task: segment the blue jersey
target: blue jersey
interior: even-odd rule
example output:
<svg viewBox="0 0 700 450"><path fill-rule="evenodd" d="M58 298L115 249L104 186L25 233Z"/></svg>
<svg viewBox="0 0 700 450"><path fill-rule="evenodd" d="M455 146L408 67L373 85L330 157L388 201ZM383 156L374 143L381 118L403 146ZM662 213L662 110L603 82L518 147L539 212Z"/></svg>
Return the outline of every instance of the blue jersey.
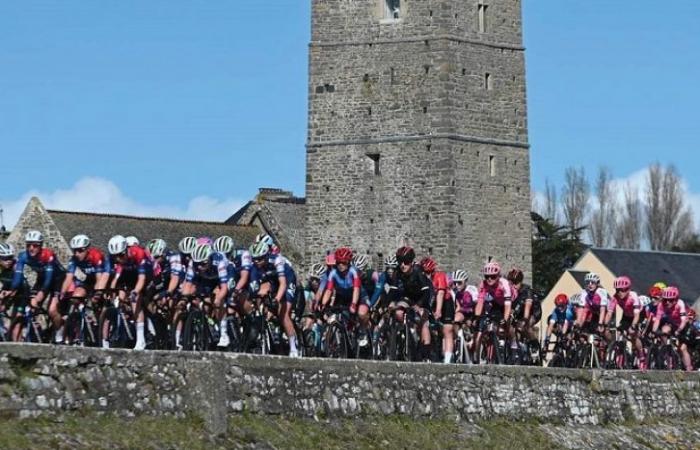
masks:
<svg viewBox="0 0 700 450"><path fill-rule="evenodd" d="M24 251L19 254L16 261L14 274L12 282L11 290L17 290L21 285L24 278L24 269L25 265L31 268L37 275L38 288L47 293L53 286L55 291L61 288L55 286L57 280L61 279L65 273L65 269L63 268L52 250L47 248L42 248L35 257L30 256L28 252Z"/></svg>
<svg viewBox="0 0 700 450"><path fill-rule="evenodd" d="M270 283L271 287L271 294L275 294L280 285L280 278L286 279L287 289L285 295L288 302L293 302L296 291L296 275L291 267L281 255L277 255L268 260L261 268L253 264L250 274L249 288L252 294L257 294L262 284Z"/></svg>
<svg viewBox="0 0 700 450"><path fill-rule="evenodd" d="M549 315L548 321L549 323L553 322L557 324L562 325L566 322L572 323L574 320L574 316L573 305L569 304L565 310L561 310L560 308L556 307L555 308L550 316Z"/></svg>
<svg viewBox="0 0 700 450"><path fill-rule="evenodd" d="M244 250L238 253L237 253L233 260L234 278L237 282L240 280L242 272L246 271L250 273L252 269L253 265L253 261L249 251Z"/></svg>
<svg viewBox="0 0 700 450"><path fill-rule="evenodd" d="M195 284L203 283L209 285L228 284L230 277L230 269L231 263L223 253L215 252L209 256L209 263L206 269L202 270L192 261L189 262L186 273L185 281Z"/></svg>

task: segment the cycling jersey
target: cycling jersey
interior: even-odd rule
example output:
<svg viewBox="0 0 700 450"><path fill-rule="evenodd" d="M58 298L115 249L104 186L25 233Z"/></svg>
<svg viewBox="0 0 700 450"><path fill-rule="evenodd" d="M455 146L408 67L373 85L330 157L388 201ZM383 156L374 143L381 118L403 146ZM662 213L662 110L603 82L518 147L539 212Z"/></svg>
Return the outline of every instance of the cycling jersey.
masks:
<svg viewBox="0 0 700 450"><path fill-rule="evenodd" d="M474 286L469 286L463 291L456 291L455 294L456 304L458 307L460 312L465 315L469 315L473 314L476 306L476 299L478 296L478 291ZM469 287L473 287L474 289L470 291Z"/></svg>
<svg viewBox="0 0 700 450"><path fill-rule="evenodd" d="M374 291L371 296L370 301L370 306L374 307L383 295L389 302L393 302L399 300L398 290L397 285L398 283L396 279L397 275L395 271L391 275L386 271L379 273Z"/></svg>
<svg viewBox="0 0 700 450"><path fill-rule="evenodd" d="M78 260L76 256L71 257L69 261L67 272L74 276L73 282L76 288L83 286L87 283L94 284L96 274L111 273L111 261L106 257L102 251L94 247L89 247L83 261Z"/></svg>
<svg viewBox="0 0 700 450"><path fill-rule="evenodd" d="M208 265L203 270L201 265L190 261L186 270L185 281L195 284L202 283L217 285L220 284L227 284L230 278L230 268L231 264L224 254L219 252L213 252L208 259Z"/></svg>
<svg viewBox="0 0 700 450"><path fill-rule="evenodd" d="M484 279L481 283L479 289L478 301L483 301L487 303L488 310L494 306L503 307L507 305L510 305L513 297L513 289L509 281L502 276L495 285L489 285Z"/></svg>
<svg viewBox="0 0 700 450"><path fill-rule="evenodd" d="M240 252L233 258L234 277L237 283L241 277L241 273L244 271L251 272L253 265L253 261L250 252L246 250Z"/></svg>
<svg viewBox="0 0 700 450"><path fill-rule="evenodd" d="M684 301L679 299L672 304L665 302L660 302L657 308L656 319L671 324L674 328L678 328L681 324L682 320L687 316L687 308Z"/></svg>
<svg viewBox="0 0 700 450"><path fill-rule="evenodd" d="M536 323L540 319L542 314L540 301L538 297L529 285L523 284L517 292L517 295L513 301L513 306L514 316L519 319L524 319L525 305L528 299L532 301L531 306L530 316Z"/></svg>
<svg viewBox="0 0 700 450"><path fill-rule="evenodd" d="M48 248L42 248L39 252L36 257L30 256L28 252L24 251L19 254L15 266L15 270L11 290L17 290L20 286L24 277L24 269L25 265L31 268L37 274L37 278L35 287L45 293L52 291L60 291L62 282L65 275L65 270L58 260L54 252Z"/></svg>
<svg viewBox="0 0 700 450"><path fill-rule="evenodd" d="M440 272L436 271L431 274L430 279L435 296L440 290L445 292L444 300L452 300L452 291L448 287L448 281L447 276L445 272Z"/></svg>
<svg viewBox="0 0 700 450"><path fill-rule="evenodd" d="M282 255L276 255L268 260L261 268L254 264L251 269L250 276L249 289L253 295L257 294L262 284L270 283L272 295L275 295L280 285L280 278L285 278L287 286L285 294L285 298L288 303L294 303L296 295L296 274L286 260Z"/></svg>
<svg viewBox="0 0 700 450"><path fill-rule="evenodd" d="M368 301L370 296L374 293L377 281L379 276L376 271L370 270L363 271L357 270L360 277L361 283L361 293L360 298Z"/></svg>
<svg viewBox="0 0 700 450"><path fill-rule="evenodd" d="M420 267L414 265L409 272L405 273L399 270L396 271L397 275L396 278L389 281L397 290L399 298L406 298L411 305L416 305L423 308L430 308L431 283Z"/></svg>
<svg viewBox="0 0 700 450"><path fill-rule="evenodd" d="M126 255L121 262L117 262L115 257L112 255L113 271L118 277L124 274L152 275L153 270L153 261L151 256L143 247L135 245L127 248Z"/></svg>
<svg viewBox="0 0 700 450"><path fill-rule="evenodd" d="M353 290L356 288L362 288L360 275L354 266L350 266L346 272L342 273L337 269L332 270L329 275L326 289L330 291L335 291L336 304L340 303L346 305L350 303L352 299Z"/></svg>
<svg viewBox="0 0 700 450"><path fill-rule="evenodd" d="M623 313L623 317L633 318L636 312L641 312L642 306L637 293L631 290L624 299L620 299L616 296L613 296L613 300L610 304L615 304L621 308Z"/></svg>
<svg viewBox="0 0 700 450"><path fill-rule="evenodd" d="M582 290L579 296L580 306L590 309L594 309L594 314L598 314L599 307L607 307L609 302L610 297L605 289L599 287L594 291Z"/></svg>
<svg viewBox="0 0 700 450"><path fill-rule="evenodd" d="M551 323L562 325L567 322L571 324L574 320L575 315L574 314L573 305L569 304L566 309L561 309L556 306L546 322Z"/></svg>

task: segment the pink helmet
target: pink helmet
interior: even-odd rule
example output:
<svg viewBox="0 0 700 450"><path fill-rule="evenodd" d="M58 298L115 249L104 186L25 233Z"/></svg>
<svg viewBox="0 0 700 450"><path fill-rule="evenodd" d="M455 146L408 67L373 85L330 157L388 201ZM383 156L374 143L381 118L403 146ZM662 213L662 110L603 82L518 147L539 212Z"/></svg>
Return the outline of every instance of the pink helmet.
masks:
<svg viewBox="0 0 700 450"><path fill-rule="evenodd" d="M501 269L500 265L496 262L489 262L483 267L482 271L482 275L487 276L500 275L501 271Z"/></svg>
<svg viewBox="0 0 700 450"><path fill-rule="evenodd" d="M669 286L662 290L662 298L665 300L676 300L678 299L680 295L679 290L677 287L673 286Z"/></svg>
<svg viewBox="0 0 700 450"><path fill-rule="evenodd" d="M614 288L617 290L626 290L630 288L632 284L632 283L629 277L625 276L620 276L614 280Z"/></svg>
<svg viewBox="0 0 700 450"><path fill-rule="evenodd" d="M212 246L213 245L213 241L211 238L206 236L198 237L196 241L197 245L208 245Z"/></svg>

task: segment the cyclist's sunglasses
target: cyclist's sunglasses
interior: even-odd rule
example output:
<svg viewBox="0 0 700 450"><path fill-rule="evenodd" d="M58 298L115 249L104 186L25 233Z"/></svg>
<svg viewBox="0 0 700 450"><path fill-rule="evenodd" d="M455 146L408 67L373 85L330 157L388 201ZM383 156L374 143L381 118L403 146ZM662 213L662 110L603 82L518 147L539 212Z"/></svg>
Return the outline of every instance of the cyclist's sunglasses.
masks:
<svg viewBox="0 0 700 450"><path fill-rule="evenodd" d="M31 248L39 248L43 245L40 243L28 243L27 242L26 247Z"/></svg>
<svg viewBox="0 0 700 450"><path fill-rule="evenodd" d="M627 289L616 289L616 292L626 292L630 291L630 288L625 288Z"/></svg>
<svg viewBox="0 0 700 450"><path fill-rule="evenodd" d="M397 258L397 262L400 264L407 265L411 265L413 262L413 260L409 258Z"/></svg>
<svg viewBox="0 0 700 450"><path fill-rule="evenodd" d="M586 285L597 285L598 283L594 281L590 280L586 282Z"/></svg>
<svg viewBox="0 0 700 450"><path fill-rule="evenodd" d="M484 279L489 280L494 280L498 279L498 275L486 275L485 274Z"/></svg>
<svg viewBox="0 0 700 450"><path fill-rule="evenodd" d="M0 261L4 261L2 262L9 261L13 261L14 259L14 257L12 256L1 256L0 259Z"/></svg>
<svg viewBox="0 0 700 450"><path fill-rule="evenodd" d="M252 258L254 262L262 262L266 260L268 258L265 256L261 257L258 257Z"/></svg>
<svg viewBox="0 0 700 450"><path fill-rule="evenodd" d="M73 249L73 253L83 253L87 251L87 248L76 248L78 249Z"/></svg>
<svg viewBox="0 0 700 450"><path fill-rule="evenodd" d="M458 285L463 285L466 283L463 281L455 281L455 284Z"/></svg>

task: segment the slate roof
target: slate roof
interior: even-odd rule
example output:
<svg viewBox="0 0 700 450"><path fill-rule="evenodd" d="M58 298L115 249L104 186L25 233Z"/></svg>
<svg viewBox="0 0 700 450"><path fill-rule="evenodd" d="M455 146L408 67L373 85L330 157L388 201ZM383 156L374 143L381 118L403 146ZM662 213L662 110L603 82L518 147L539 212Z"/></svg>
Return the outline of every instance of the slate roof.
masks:
<svg viewBox="0 0 700 450"><path fill-rule="evenodd" d="M128 216L122 215L91 213L51 210L46 210L67 242L72 236L82 233L87 234L96 246L106 248L109 238L116 234L129 235L134 235L143 243L154 238L164 238L170 247L175 247L181 238L187 236L209 236L213 238L223 235L228 235L232 237L237 247L248 247L254 240L256 235L259 231L257 227L249 226L233 225L219 222L211 222Z"/></svg>
<svg viewBox="0 0 700 450"><path fill-rule="evenodd" d="M677 286L680 290L682 297L692 303L700 297L700 254L641 251L591 248L591 252L616 276L626 275L630 277L636 290L641 293L647 291L649 287L658 281L662 281L669 285Z"/></svg>
<svg viewBox="0 0 700 450"><path fill-rule="evenodd" d="M584 280L585 276L588 274L588 271L584 271L568 270L568 271L573 277L579 286L583 289L585 286Z"/></svg>

